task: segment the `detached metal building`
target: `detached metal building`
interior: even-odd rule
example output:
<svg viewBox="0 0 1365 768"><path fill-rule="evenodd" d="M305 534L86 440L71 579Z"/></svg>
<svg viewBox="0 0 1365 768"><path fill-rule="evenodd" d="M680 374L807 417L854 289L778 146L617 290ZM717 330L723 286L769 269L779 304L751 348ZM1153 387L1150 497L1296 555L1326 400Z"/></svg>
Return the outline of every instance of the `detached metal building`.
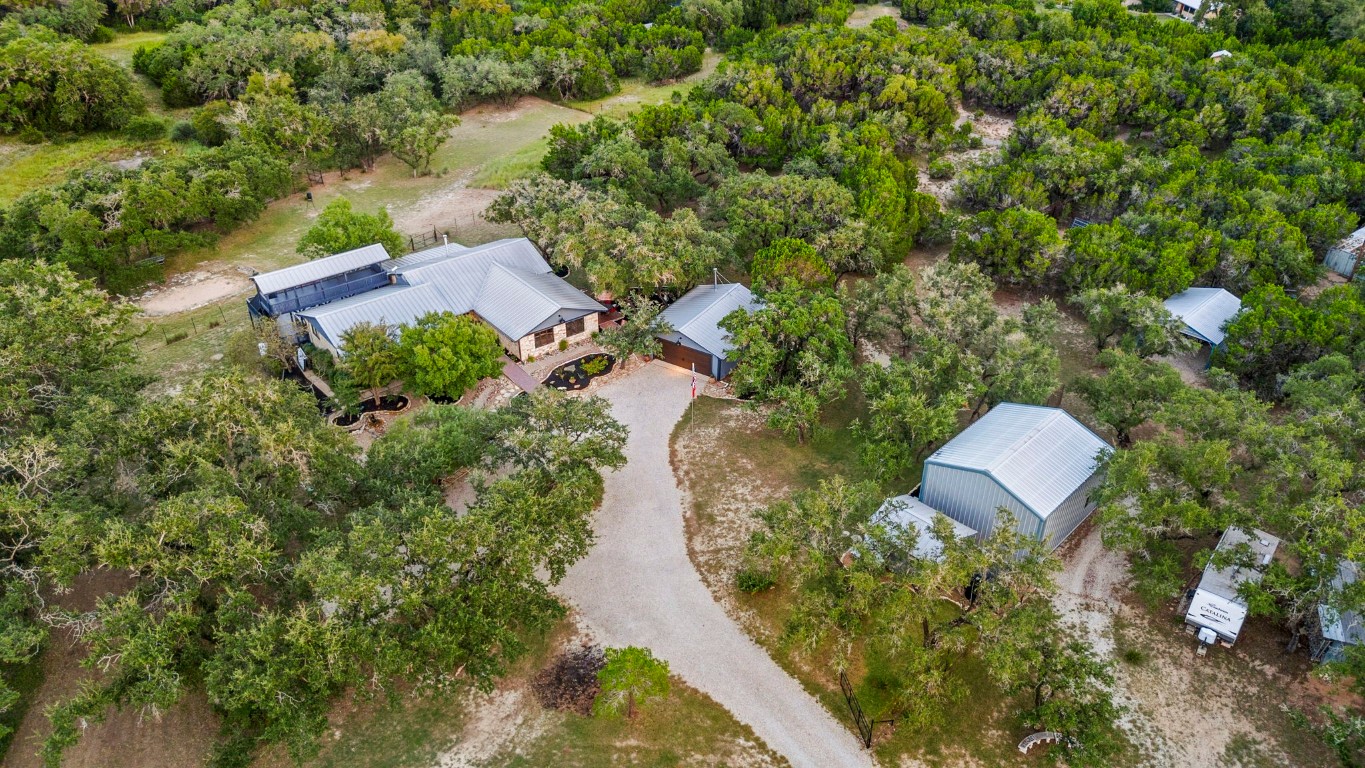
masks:
<svg viewBox="0 0 1365 768"><path fill-rule="evenodd" d="M920 498L924 503L986 536L995 529L999 509L1006 508L1015 514L1019 531L1056 548L1096 507L1089 494L1102 481L1098 469L1100 458L1111 449L1109 445L1062 409L1003 402L925 460Z"/></svg>
<svg viewBox="0 0 1365 768"><path fill-rule="evenodd" d="M744 285L737 284L715 284L697 286L659 314L674 328L673 332L659 336L663 343L662 359L666 362L684 368L695 367L695 371L718 380L725 378L735 366L727 357L733 348L728 332L718 326L726 316L739 309L750 311L757 309L761 304Z"/></svg>
<svg viewBox="0 0 1365 768"><path fill-rule="evenodd" d="M1325 663L1343 660L1347 647L1365 643L1365 619L1356 610L1342 610L1325 603L1318 606L1318 629L1311 641L1312 660ZM1355 563L1344 561L1338 566L1338 572L1332 583L1333 591L1339 595L1359 581L1359 569Z"/></svg>
<svg viewBox="0 0 1365 768"><path fill-rule="evenodd" d="M1328 250L1325 256L1325 266L1329 269L1348 278L1355 276L1361 260L1365 255L1365 227L1362 227L1348 236L1342 241Z"/></svg>
<svg viewBox="0 0 1365 768"><path fill-rule="evenodd" d="M1239 594L1241 584L1260 582L1265 569L1271 561L1280 541L1277 537L1257 529L1246 531L1239 528L1230 528L1225 531L1216 548L1214 555L1244 546L1250 550L1250 565L1233 564L1222 568L1216 568L1212 557L1206 566L1186 613L1186 623L1200 630L1200 642L1212 642L1211 633L1228 645L1235 643L1247 614L1247 603Z"/></svg>
<svg viewBox="0 0 1365 768"><path fill-rule="evenodd" d="M921 559L941 560L943 553L943 543L932 529L936 518L945 517L951 522L954 535L960 539L976 536L976 530L942 514L911 495L902 495L886 500L872 518L872 522L893 530L912 534L916 537L915 546L906 554Z"/></svg>
<svg viewBox="0 0 1365 768"><path fill-rule="evenodd" d="M1164 302L1166 309L1184 324L1183 333L1213 347L1221 345L1225 339L1224 327L1241 311L1241 299L1221 288L1194 287L1171 297Z"/></svg>

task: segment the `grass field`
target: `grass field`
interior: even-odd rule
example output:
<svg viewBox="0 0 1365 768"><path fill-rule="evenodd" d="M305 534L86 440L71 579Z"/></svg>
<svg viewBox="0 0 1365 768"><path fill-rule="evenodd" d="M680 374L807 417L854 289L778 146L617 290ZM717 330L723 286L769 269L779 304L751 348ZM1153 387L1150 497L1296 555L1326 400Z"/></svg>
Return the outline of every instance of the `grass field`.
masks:
<svg viewBox="0 0 1365 768"><path fill-rule="evenodd" d="M136 141L115 133L90 134L75 140L55 143L25 144L11 137L0 139L0 205L9 204L26 192L64 180L70 172L98 163L131 158L140 152L149 155L176 151L175 145L167 140L148 142Z"/></svg>
<svg viewBox="0 0 1365 768"><path fill-rule="evenodd" d="M724 56L708 49L704 56L701 70L676 82L662 85L652 85L640 78L626 78L621 80L618 92L601 99L569 102L570 107L590 113L620 119L641 106L663 103L670 100L674 94L683 94L714 71Z"/></svg>
<svg viewBox="0 0 1365 768"><path fill-rule="evenodd" d="M468 693L449 699L402 698L395 702L374 702L347 707L333 716L338 727L318 758L304 764L309 768L429 768L445 758L441 764L487 768L607 768L611 766L743 765L778 766L787 764L764 747L751 732L714 701L674 679L669 695L642 709L634 721L588 716L541 708L528 688L533 675L551 663L559 649L572 642L573 622L564 622L550 637L534 642L531 654L518 663L490 696ZM292 768L292 763L276 750L255 763L254 768Z"/></svg>

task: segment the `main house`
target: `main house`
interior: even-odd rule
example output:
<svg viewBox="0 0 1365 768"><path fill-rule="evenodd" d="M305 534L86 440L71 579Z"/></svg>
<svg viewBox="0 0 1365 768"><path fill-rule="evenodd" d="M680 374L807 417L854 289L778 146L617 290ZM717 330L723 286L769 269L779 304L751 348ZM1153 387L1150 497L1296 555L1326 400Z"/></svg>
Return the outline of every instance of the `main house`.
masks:
<svg viewBox="0 0 1365 768"><path fill-rule="evenodd" d="M305 338L320 348L342 354L344 332L362 322L406 325L431 312L475 316L496 331L506 352L522 360L556 350L562 340L570 344L587 339L598 329L598 314L607 308L554 274L548 263L529 240L517 237L470 248L452 243L391 260L382 245L376 244L253 277L258 292L247 303L252 315L276 318L283 333L300 341Z"/></svg>
<svg viewBox="0 0 1365 768"><path fill-rule="evenodd" d="M1111 449L1107 443L1061 409L1003 402L932 454L924 464L919 500L985 537L994 530L1000 508L1014 513L1019 531L1055 549L1096 508L1090 494L1101 480L1100 458Z"/></svg>
<svg viewBox="0 0 1365 768"><path fill-rule="evenodd" d="M738 284L712 284L695 287L659 314L673 328L671 332L660 335L663 361L680 367L692 369L718 380L726 377L735 366L729 359L733 346L728 332L720 327L720 322L727 316L737 310L753 311L762 305L745 286Z"/></svg>

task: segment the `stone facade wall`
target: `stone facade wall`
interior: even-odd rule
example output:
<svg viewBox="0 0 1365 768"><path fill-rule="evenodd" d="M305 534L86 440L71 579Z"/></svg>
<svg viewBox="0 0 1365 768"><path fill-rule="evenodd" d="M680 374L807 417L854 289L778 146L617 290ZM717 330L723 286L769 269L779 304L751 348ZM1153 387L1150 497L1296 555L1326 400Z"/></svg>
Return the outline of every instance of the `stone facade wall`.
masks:
<svg viewBox="0 0 1365 768"><path fill-rule="evenodd" d="M549 353L558 351L560 341L565 339L571 345L589 340L594 332L598 331L598 320L599 314L594 312L584 317L584 331L571 336L567 335L566 324L560 324L553 327L554 337L550 344L535 347L534 334L528 335L519 340L516 355L520 360L525 361L532 356L539 357Z"/></svg>

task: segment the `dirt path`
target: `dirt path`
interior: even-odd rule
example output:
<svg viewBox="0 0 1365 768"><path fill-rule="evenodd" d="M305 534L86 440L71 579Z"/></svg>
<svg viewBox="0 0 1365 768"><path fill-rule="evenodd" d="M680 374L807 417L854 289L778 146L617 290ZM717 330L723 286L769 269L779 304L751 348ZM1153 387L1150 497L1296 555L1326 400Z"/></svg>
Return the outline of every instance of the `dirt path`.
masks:
<svg viewBox="0 0 1365 768"><path fill-rule="evenodd" d="M1284 691L1294 686L1290 676L1244 656L1248 648L1212 649L1206 657L1195 656L1196 643L1182 631L1175 616L1156 616L1123 600L1130 576L1124 555L1104 548L1099 530L1091 523L1076 532L1060 552L1066 567L1058 576L1059 593L1053 602L1067 620L1077 625L1099 654L1114 661L1116 669L1115 700L1129 710L1120 723L1140 754L1134 765L1153 768L1206 768L1213 766L1311 765L1314 758L1299 759L1292 746L1280 743L1286 724L1276 702L1267 697L1269 691Z"/></svg>
<svg viewBox="0 0 1365 768"><path fill-rule="evenodd" d="M601 389L599 394L612 402L614 415L630 428L626 467L607 476L604 501L594 523L598 539L589 556L574 566L557 590L575 605L593 634L608 646L644 645L669 662L672 671L722 705L797 768L808 766L849 768L873 765L870 756L860 748L855 738L789 676L729 618L706 589L688 557L684 533L682 497L669 462L669 435L688 405L689 374L656 362Z"/></svg>

